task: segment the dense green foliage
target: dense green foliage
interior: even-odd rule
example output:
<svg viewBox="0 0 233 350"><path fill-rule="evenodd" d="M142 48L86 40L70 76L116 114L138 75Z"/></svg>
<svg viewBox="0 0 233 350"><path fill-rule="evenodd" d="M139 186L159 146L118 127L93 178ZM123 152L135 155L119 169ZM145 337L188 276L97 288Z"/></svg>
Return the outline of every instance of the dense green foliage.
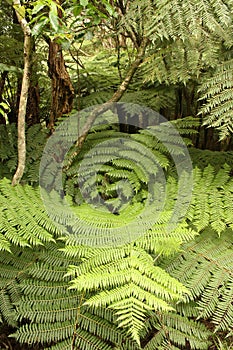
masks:
<svg viewBox="0 0 233 350"><path fill-rule="evenodd" d="M233 0L157 0L78 0L56 1L50 0L0 1L0 146L0 332L5 333L20 346L30 346L36 349L69 350L230 350L233 345L233 163L232 140L233 121L232 56ZM31 31L30 84L26 109L26 162L21 184L12 188L11 181L17 167L18 113L23 69L23 34L17 19L18 14L24 19ZM116 117L112 122L112 113L104 109L104 123L89 125L83 144L79 147L82 119L86 122L93 111L93 106L118 101ZM72 96L63 101L69 112L51 121L51 115L68 90ZM157 124L151 125L152 116L137 105L150 108L157 112ZM75 136L67 155L63 154L63 140ZM62 131L58 144L49 143L58 130ZM57 163L62 169L61 184L57 182ZM52 165L47 179L43 172L46 164ZM60 128L64 120L71 124L67 130ZM6 344L0 334L0 348L7 349Z"/></svg>
<svg viewBox="0 0 233 350"><path fill-rule="evenodd" d="M25 174L24 181L31 184L38 184L39 178L39 168L41 156L47 139L48 131L44 129L38 124L36 124L27 129L26 133L27 145L27 156ZM15 124L9 124L7 125L0 125L0 133L1 137L0 142L0 177L3 178L4 177L11 178L16 168L17 164L17 129Z"/></svg>
<svg viewBox="0 0 233 350"><path fill-rule="evenodd" d="M12 188L8 180L1 180L1 230L2 234L1 247L1 320L17 328L14 335L20 342L37 344L50 349L94 349L164 349L171 348L184 349L187 344L193 349L208 349L211 343L210 332L203 323L203 319L214 324L216 331L231 333L233 315L231 307L232 293L232 213L233 189L229 166L223 163L231 160L230 156L225 159L219 154L222 163L216 171L211 164L202 170L194 168L194 187L192 200L185 218L174 231L168 225L174 203L172 199L177 190L176 174L168 166L169 159L160 153L163 166L167 169L167 182L168 194L165 206L155 224L140 237L131 243L116 247L97 248L79 244L76 235L65 235L46 215L38 189L27 185ZM74 212L91 225L93 237L100 227L119 227L122 219L130 221L140 209L142 196L146 189L138 185L134 205L130 206L131 211L123 209L118 216L105 210L102 215L88 204L77 202L77 190L72 193L71 179L75 173L71 167L67 180L70 200L74 201ZM138 174L139 168L124 158L110 164L101 171L119 172L119 168L128 175ZM87 139L83 152L99 139L98 133L109 136L109 131L98 130ZM103 190L111 198L115 197L114 191L107 191L104 183ZM153 142L146 140L153 150ZM59 238L63 237L63 243L59 243ZM72 167L77 167L77 160ZM194 240L199 231L200 236ZM85 225L80 227L85 231Z"/></svg>

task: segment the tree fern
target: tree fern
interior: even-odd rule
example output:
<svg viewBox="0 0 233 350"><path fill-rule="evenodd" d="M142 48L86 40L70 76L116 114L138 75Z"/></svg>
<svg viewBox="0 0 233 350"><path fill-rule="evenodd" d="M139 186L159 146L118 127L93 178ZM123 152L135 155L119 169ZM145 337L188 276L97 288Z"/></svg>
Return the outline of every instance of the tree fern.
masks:
<svg viewBox="0 0 233 350"><path fill-rule="evenodd" d="M167 275L159 268L154 266L152 258L141 249L128 246L121 248L94 252L93 257L77 267L72 267L68 275L79 276L72 280L72 289L86 292L95 291L95 295L87 300L84 304L93 307L108 307L114 310L117 317L116 321L120 327L127 327L133 338L140 344L139 333L143 326L148 310L158 310L166 312L172 309L168 302L171 300L179 300L187 290L184 289ZM83 247L77 247L77 251L81 249ZM103 291L98 292L99 289Z"/></svg>
<svg viewBox="0 0 233 350"><path fill-rule="evenodd" d="M210 225L219 234L225 230L231 222L230 209L232 201L232 181L230 173L230 167L226 165L216 173L213 167L210 165L204 169L202 174L200 169L196 168L194 172L195 183L191 206L189 211L187 217L197 229L199 232Z"/></svg>
<svg viewBox="0 0 233 350"><path fill-rule="evenodd" d="M3 321L8 324L15 327L17 325L16 318L16 311L14 305L16 303L21 299L22 293L19 283L25 278L27 269L36 259L38 256L28 249L22 250L23 249L14 247L12 250L12 253L2 252L0 258L1 264L0 275L1 279L0 288L0 314Z"/></svg>
<svg viewBox="0 0 233 350"><path fill-rule="evenodd" d="M223 233L220 238L216 236L211 229L206 229L196 240L185 245L181 254L176 257L167 268L169 272L187 286L191 293L193 299L197 301L198 318L210 320L214 326L215 332L219 330L223 331L230 332L232 328L233 317L232 302L232 230L228 230Z"/></svg>
<svg viewBox="0 0 233 350"><path fill-rule="evenodd" d="M151 86L147 83L144 88L140 88L140 90L136 87L134 82L139 82L142 74L140 72L140 75L135 77L131 84L130 88L124 95L121 100L122 102L127 103L137 103L135 104L146 106L153 109L155 111L159 111L163 108L170 108L170 109L174 108L175 101L174 92L166 90L163 86ZM145 75L147 74L143 72Z"/></svg>
<svg viewBox="0 0 233 350"><path fill-rule="evenodd" d="M228 164L232 169L233 165L233 154L231 151L227 152L221 152L206 150L202 150L194 148L189 148L189 153L191 157L194 168L195 167L202 169L202 170L210 165L214 168L216 172L220 170L220 168L224 168L224 164Z"/></svg>
<svg viewBox="0 0 233 350"><path fill-rule="evenodd" d="M14 325L18 321L19 327L15 335L20 342L42 343L52 349L70 348L72 343L81 349L95 348L102 349L120 348L124 343L126 349L140 349L132 337L142 346L151 350L155 346L162 349L173 346L182 349L187 341L193 349L206 349L208 332L200 325L191 320L188 314L189 304L183 303L181 311L175 304L177 300L181 300L187 290L173 277L177 278L191 290L190 299L201 299L197 302L202 308L201 317L212 317L217 329L224 330L231 326L231 310L229 306L231 281L224 267L228 265L232 253L227 242L227 248L216 239L212 250L206 236L200 235L200 243L187 243L187 247L195 247L194 258L189 255L192 250L188 248L185 256L183 251L175 260L174 255L180 248L180 244L193 238L196 232L190 229L184 221L172 232L168 224L171 214L169 201L166 210L159 217L155 226L131 245L114 248L96 248L78 245L75 235L66 236L66 246L54 244L48 245L44 241L45 247L35 250L31 258L29 247L26 252L28 259L21 252L21 248L17 248L14 255L4 252L2 256L3 272L10 284L4 282L1 292L3 297L1 317ZM5 197L13 192L12 204L20 194L20 206L28 212L36 212L37 221L49 230L49 220L45 218L37 190L26 186L13 188L5 181L2 191ZM196 186L203 186L207 193L218 191L231 191L231 181L228 167L215 174L210 166L204 173L196 170ZM173 264L168 269L173 278L163 270L164 265L155 266L158 256L168 256L172 254ZM94 217L87 205L79 205L74 211L79 210L82 217L91 221ZM211 306L200 304L210 300L215 300L216 289L222 288L214 314ZM103 220L115 218L115 226L120 225L119 215L103 212ZM229 215L226 223L231 225L230 212L230 197L227 199L221 198L221 205L227 205ZM191 209L193 211L198 202L198 195L202 197L202 192L195 190ZM188 224L197 226L196 217L188 216ZM168 182L176 193L176 180L172 178ZM28 198L23 195L25 191L35 203L34 206L28 203ZM23 274L19 271L20 259L24 260ZM146 328L147 321L151 319L152 312L155 318L152 324ZM146 329L152 338L144 342ZM221 310L227 310L227 318L223 320ZM220 275L227 276L222 287L223 279L213 278ZM18 267L10 273L9 265ZM129 216L136 215L130 206ZM101 221L96 215L95 226ZM176 309L179 314L171 313L172 309ZM25 319L29 320L24 325L20 322ZM209 269L214 273L206 274ZM223 266L220 270L221 258ZM71 276L72 282L68 284ZM31 220L36 220L33 215Z"/></svg>
<svg viewBox="0 0 233 350"><path fill-rule="evenodd" d="M152 329L154 334L153 333L152 337L144 347L145 350L161 349L187 349L187 346L195 350L199 349L203 350L209 348L210 343L208 339L210 335L210 333L203 324L188 318L177 313L171 313L167 314L151 314L147 321L145 328L149 334L150 329Z"/></svg>
<svg viewBox="0 0 233 350"><path fill-rule="evenodd" d="M10 124L8 125L1 125L0 128L1 135L0 148L1 159L0 168L0 175L2 179L5 176L9 176L14 169L15 169L17 160L16 157L16 140L17 130L15 124L11 125Z"/></svg>
<svg viewBox="0 0 233 350"><path fill-rule="evenodd" d="M183 200L177 205L176 201L179 184L176 176L166 173L167 190L164 194L164 204L156 218L149 215L142 216L142 221L136 221L149 195L156 207L161 199L162 189L160 184L146 188L152 175L150 152L147 163L133 162L143 155L142 148L146 146L146 132L142 132L125 138L126 151L117 158L112 157L111 144L105 154L103 147L99 149L107 163L101 164L99 188L110 200L116 198L119 176L129 180L132 173L140 185L137 191L132 185L133 195L130 206L121 206L118 213L113 213L106 208L99 210L88 203L74 204L72 187L66 201L72 212L68 214L59 193L48 193L57 205L51 207L57 226L47 216L37 189L26 185L12 188L7 180L1 180L0 185L2 208L2 237L6 244L13 243L16 247L11 248L15 255L2 251L2 273L4 284L1 288L2 304L0 313L2 319L17 327L14 336L21 342L28 342L52 349L110 349L171 348L184 349L187 344L193 349L207 349L209 333L199 321L193 321L197 316L212 320L218 330L229 332L232 320L231 299L231 277L226 267L230 259L231 249L216 241L213 248L205 233L209 227L222 234L232 223L232 181L228 165L216 171L210 166L202 170L194 169L194 189L188 214L174 227L171 220L175 205L181 213ZM95 130L87 141L85 151L80 158L86 160L81 168L77 159L75 164L85 176L92 158L86 157L92 144L101 139L101 131ZM164 146L151 134L151 152L156 151L162 158L156 164L158 168L172 158L169 154L169 147ZM109 246L109 233L120 234L116 246ZM136 152L130 148L133 137L142 137ZM182 148L176 135L172 133L171 142L177 145L175 154ZM104 235L108 247L101 247L95 239ZM193 299L203 312L190 311L194 306L188 301ZM22 252L22 245L34 245L34 251L24 247L28 260ZM61 235L66 244L58 244L53 240ZM113 174L111 182L104 183L105 175ZM72 181L75 173L70 167L70 178L63 179ZM193 238L200 231L201 235L194 244ZM173 263L163 260L171 255ZM130 241L122 242L123 233ZM104 130L105 140L111 130ZM160 137L165 138L166 125ZM22 258L24 262L22 274L20 267ZM216 291L220 292L216 306ZM185 187L185 177L180 181ZM204 305L209 299L212 305Z"/></svg>
<svg viewBox="0 0 233 350"><path fill-rule="evenodd" d="M204 125L217 128L219 130L220 140L222 140L229 136L233 132L232 113L232 73L233 63L232 59L223 62L219 65L213 75L209 78L201 85L200 90L202 95L201 99L205 101L200 112L204 117Z"/></svg>
<svg viewBox="0 0 233 350"><path fill-rule="evenodd" d="M179 177L183 171L184 166L179 166L183 158L187 171L191 166L186 148L176 129L171 125L165 122L160 125L154 126L141 131L137 134L127 134L116 131L116 124L110 124L109 131L103 123L103 131L98 124L88 136L83 148L64 175L63 180L65 191L72 199L76 207L72 207L72 203L68 203L61 195L63 185L54 182L60 179L58 174L61 164L54 161L51 155L55 146L51 143L51 152L47 150L45 163L42 162L41 172L42 186L46 190L42 194L52 219L57 220L59 225L63 225L65 235L73 232L81 244L97 244L98 240L100 245L113 244L122 244L131 241L151 227L156 221L165 203L166 172L161 168L167 168L171 157L174 163L177 161ZM192 179L187 176L185 180L186 186L181 185L182 178L179 183L178 192L182 189L184 198L191 195L191 185L188 192L188 185ZM122 103L119 108L130 110L131 114L138 110L139 106L131 105L127 107ZM182 213L178 209L179 201L176 202L173 212ZM66 137L68 131L60 129L61 137ZM64 168L69 162L69 152L64 162ZM119 216L119 218L103 214L108 212ZM185 122L191 131L191 119ZM71 131L67 125L71 139L74 126ZM186 207L185 202L182 198L182 205ZM119 115L115 115L116 123ZM170 197L170 203L175 201ZM93 224L98 221L98 226ZM180 123L180 131L183 123ZM55 162L55 168L51 168ZM57 205L53 207L56 200ZM132 210L127 208L132 206ZM167 139L169 133L169 142ZM145 113L149 113L147 109Z"/></svg>
<svg viewBox="0 0 233 350"><path fill-rule="evenodd" d="M198 3L186 1L181 2L177 0L171 1L164 0L157 2L153 9L154 13L146 23L146 32L154 44L145 59L143 68L146 80L151 81L169 84L176 84L180 82L185 84L192 79L197 79L202 75L202 71L207 67L212 67L218 64L220 47L223 40L230 46L232 41L229 28L232 24L231 8L232 4L231 0L226 2L217 0L209 2L205 0Z"/></svg>
<svg viewBox="0 0 233 350"><path fill-rule="evenodd" d="M0 232L1 241L0 250L9 250L11 242L12 244L24 247L31 245L34 246L44 244L45 242L54 241L54 237L58 232L52 221L47 216L41 200L38 189L34 189L28 185L22 186L18 186L13 188L8 180L5 179L0 181L0 198L1 208L0 215L1 219Z"/></svg>
<svg viewBox="0 0 233 350"><path fill-rule="evenodd" d="M82 349L112 349L114 344L120 343L125 343L127 348L137 350L137 345L126 334L114 325L112 312L104 309L91 309L83 306L82 302L85 301L85 295L76 291L67 290L69 277L64 279L67 266L73 261L65 258L63 253L58 251L59 246L51 245L43 249L37 257L37 262L30 264L27 269L27 277L22 280L20 284L21 292L23 296L16 304L17 316L18 322L25 318L28 320L27 324L22 324L14 336L21 342L29 342L33 344L40 343L44 346L49 345L49 349L69 349L78 347ZM77 264L80 259L76 259Z"/></svg>
<svg viewBox="0 0 233 350"><path fill-rule="evenodd" d="M84 44L85 50L89 51L91 46L91 55L86 54L83 58L80 53L79 60L84 63L80 65L82 68L78 67L79 71L78 76L78 82L77 79L77 70L72 66L73 75L72 80L74 82L74 86L79 86L78 92L76 93L83 97L80 101L82 108L86 108L97 104L101 104L109 100L114 92L115 88L119 85L120 81L118 73L116 57L114 49L103 50L100 52L96 51L93 55L93 45L98 45L98 43L91 41L86 40Z"/></svg>
<svg viewBox="0 0 233 350"><path fill-rule="evenodd" d="M155 36L175 39L180 38L184 41L190 34L197 35L202 31L211 32L218 35L227 36L224 32L232 22L232 18L230 12L232 1L230 0L226 2L222 1L216 0L210 2L205 0L198 3L182 2L182 3L177 0L169 1L165 0L163 1L159 1L157 7L158 14L149 23L150 33Z"/></svg>
<svg viewBox="0 0 233 350"><path fill-rule="evenodd" d="M47 131L42 128L40 124L37 124L30 127L26 130L27 150L26 165L25 174L23 180L29 183L34 184L38 184L39 178L39 166L42 153L46 142L47 136ZM0 178L5 178L3 177L11 178L16 168L17 164L17 129L15 124L9 124L5 125L0 125Z"/></svg>

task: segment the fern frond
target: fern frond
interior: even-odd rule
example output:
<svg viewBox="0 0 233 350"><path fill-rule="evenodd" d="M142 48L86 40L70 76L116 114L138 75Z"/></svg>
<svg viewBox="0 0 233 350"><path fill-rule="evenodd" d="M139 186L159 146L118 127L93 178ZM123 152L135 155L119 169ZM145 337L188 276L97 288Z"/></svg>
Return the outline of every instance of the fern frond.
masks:
<svg viewBox="0 0 233 350"><path fill-rule="evenodd" d="M17 315L15 305L21 299L22 293L20 286L20 281L27 277L27 270L30 266L37 258L37 254L27 249L23 252L21 248L14 247L11 253L7 252L2 252L0 258L1 267L0 270L0 314L1 318L11 326L16 327L17 323Z"/></svg>
<svg viewBox="0 0 233 350"><path fill-rule="evenodd" d="M4 238L2 241L1 249L5 249L9 250L10 246L10 243L21 246L38 245L42 245L46 242L54 242L54 236L59 232L50 218L46 215L41 198L40 198L38 190L27 185L12 187L9 181L5 179L0 181L0 197L1 209L0 214L1 220L0 227L0 231Z"/></svg>
<svg viewBox="0 0 233 350"><path fill-rule="evenodd" d="M231 151L227 152L222 152L206 150L202 150L194 148L189 148L189 151L194 167L197 167L203 170L205 168L209 165L210 165L215 169L216 173L222 168L224 167L224 163L225 164L229 165L232 169L233 163L233 154Z"/></svg>
<svg viewBox="0 0 233 350"><path fill-rule="evenodd" d="M211 230L206 229L194 242L188 243L183 247L183 251L171 263L167 268L167 271L177 278L190 290L193 299L197 300L198 310L198 317L211 320L215 327L215 331L222 330L229 332L232 327L233 322L232 297L232 230L226 230L219 239Z"/></svg>
<svg viewBox="0 0 233 350"><path fill-rule="evenodd" d="M77 277L73 279L70 288L85 292L95 291L95 295L89 298L84 305L99 307L107 307L117 310L117 321L120 327L126 327L135 340L139 343L139 332L143 326L143 321L146 316L146 311L151 309L167 311L172 310L168 302L170 300L181 300L183 293L188 293L185 289L168 275L164 274L164 271L153 265L153 259L147 254L139 249L125 248L117 249L103 250L102 254L98 251L97 255L88 260L77 267L72 267L69 273ZM104 291L99 292L99 289Z"/></svg>
<svg viewBox="0 0 233 350"><path fill-rule="evenodd" d="M226 165L216 173L214 169L210 164L202 171L195 167L194 174L195 184L193 192L193 197L190 209L188 212L187 217L196 227L198 231L205 229L209 225L220 234L222 232L227 228L229 223L232 221L229 216L229 211L225 209L225 188L228 188L228 196L227 200L229 204L232 202L232 181L230 175L230 169L228 165Z"/></svg>
<svg viewBox="0 0 233 350"><path fill-rule="evenodd" d="M157 348L166 349L183 349L189 344L190 348L195 350L199 349L203 350L208 348L210 343L208 340L210 333L205 326L187 318L173 313L163 315L161 314L154 318L154 323L157 318L157 323L153 324L155 330L155 334L152 338L147 344L144 349L149 350ZM165 344L167 344L167 348Z"/></svg>
<svg viewBox="0 0 233 350"><path fill-rule="evenodd" d="M196 35L200 33L203 29L208 32L216 33L225 37L224 32L232 22L232 19L230 15L230 4L227 4L223 1L216 0L211 2L211 3L206 0L202 1L198 4L187 1L181 3L177 0L169 1L165 0L163 1L159 1L157 9L158 13L149 23L149 27L148 29L151 35L162 38L172 38L173 40L180 38L184 41L190 34ZM200 17L202 20L200 23Z"/></svg>
<svg viewBox="0 0 233 350"><path fill-rule="evenodd" d="M16 337L19 342L23 342L35 344L40 343L45 347L51 344L48 349L70 349L71 345L85 349L112 349L115 344L125 343L128 349L133 350L138 349L136 343L114 323L114 318L113 313L104 309L93 309L87 308L82 305L82 298L85 302L84 293L80 294L77 290L71 291L67 289L68 285L69 277L64 278L65 272L68 266L74 259L66 258L61 250L63 245L47 245L37 256L37 261L31 263L27 270L27 277L21 279L19 286L22 294L16 305L16 314L19 321L27 319L27 322L20 325L17 331L12 336ZM75 260L78 266L80 262L79 258Z"/></svg>
<svg viewBox="0 0 233 350"><path fill-rule="evenodd" d="M201 100L206 101L202 107L199 113L204 116L204 125L211 127L217 128L219 131L220 140L222 140L229 136L233 131L232 101L232 79L233 59L226 61L219 65L218 66L212 77L208 78L200 87L201 96Z"/></svg>
<svg viewBox="0 0 233 350"><path fill-rule="evenodd" d="M38 184L39 176L39 171L40 159L47 139L47 135L48 131L42 128L40 124L36 124L26 129L26 139L27 149L25 171L23 181L33 184ZM17 164L17 129L15 124L10 124L6 125L0 125L0 179L5 178L3 177L11 178L16 168Z"/></svg>

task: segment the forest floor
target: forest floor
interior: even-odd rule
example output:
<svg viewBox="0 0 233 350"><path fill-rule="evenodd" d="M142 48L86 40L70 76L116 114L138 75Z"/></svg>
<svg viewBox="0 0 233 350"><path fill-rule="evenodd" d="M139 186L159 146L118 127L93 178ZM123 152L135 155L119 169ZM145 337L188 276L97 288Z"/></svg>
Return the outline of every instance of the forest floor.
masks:
<svg viewBox="0 0 233 350"><path fill-rule="evenodd" d="M11 334L15 331L7 326L4 326L0 328L0 350L41 350L45 349L41 346L39 345L28 346L30 345L24 344L20 344L13 338L9 337L9 334Z"/></svg>
<svg viewBox="0 0 233 350"><path fill-rule="evenodd" d="M25 344L20 344L13 338L9 337L10 334L14 333L14 329L7 326L2 326L0 329L0 350L44 350L43 346L39 344L30 346L31 345ZM221 342L224 342L225 335L223 332L222 336L223 340L219 336L220 344L212 345L211 345L208 350L233 350L231 346L229 348L225 347L221 347ZM229 337L231 338L229 342L229 343L233 344L233 337ZM184 350L191 350L189 346L188 348ZM207 323L206 326L208 326Z"/></svg>

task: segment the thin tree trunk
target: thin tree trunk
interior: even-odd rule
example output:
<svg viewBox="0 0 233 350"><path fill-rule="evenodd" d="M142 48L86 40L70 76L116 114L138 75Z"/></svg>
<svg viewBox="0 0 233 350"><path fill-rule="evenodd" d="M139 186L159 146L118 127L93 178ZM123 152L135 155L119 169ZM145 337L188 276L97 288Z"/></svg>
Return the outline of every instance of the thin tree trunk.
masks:
<svg viewBox="0 0 233 350"><path fill-rule="evenodd" d="M149 42L147 38L144 38L142 41L136 57L134 61L131 65L124 79L120 85L117 90L113 95L107 102L100 106L99 106L92 111L86 121L85 125L81 131L81 135L78 139L76 143L76 149L70 157L70 160L65 169L66 171L72 164L74 159L78 155L90 129L92 126L97 116L105 111L111 103L118 102L121 98L127 89L132 79L138 68L143 60L148 42Z"/></svg>
<svg viewBox="0 0 233 350"><path fill-rule="evenodd" d="M3 100L3 96L2 98L3 93L6 80L6 78L8 74L8 72L7 71L3 71L1 74L0 83L0 104ZM0 124L6 124L6 121L3 115L0 114Z"/></svg>
<svg viewBox="0 0 233 350"><path fill-rule="evenodd" d="M30 80L29 73L30 75L30 68L31 46L31 32L28 24L25 18L22 18L18 11L21 6L20 0L14 0L13 4L20 24L24 33L24 70L23 74L21 92L19 105L18 122L18 163L16 171L13 177L12 184L13 186L19 183L23 175L25 167L26 157L26 149L25 126L25 120L27 103Z"/></svg>

